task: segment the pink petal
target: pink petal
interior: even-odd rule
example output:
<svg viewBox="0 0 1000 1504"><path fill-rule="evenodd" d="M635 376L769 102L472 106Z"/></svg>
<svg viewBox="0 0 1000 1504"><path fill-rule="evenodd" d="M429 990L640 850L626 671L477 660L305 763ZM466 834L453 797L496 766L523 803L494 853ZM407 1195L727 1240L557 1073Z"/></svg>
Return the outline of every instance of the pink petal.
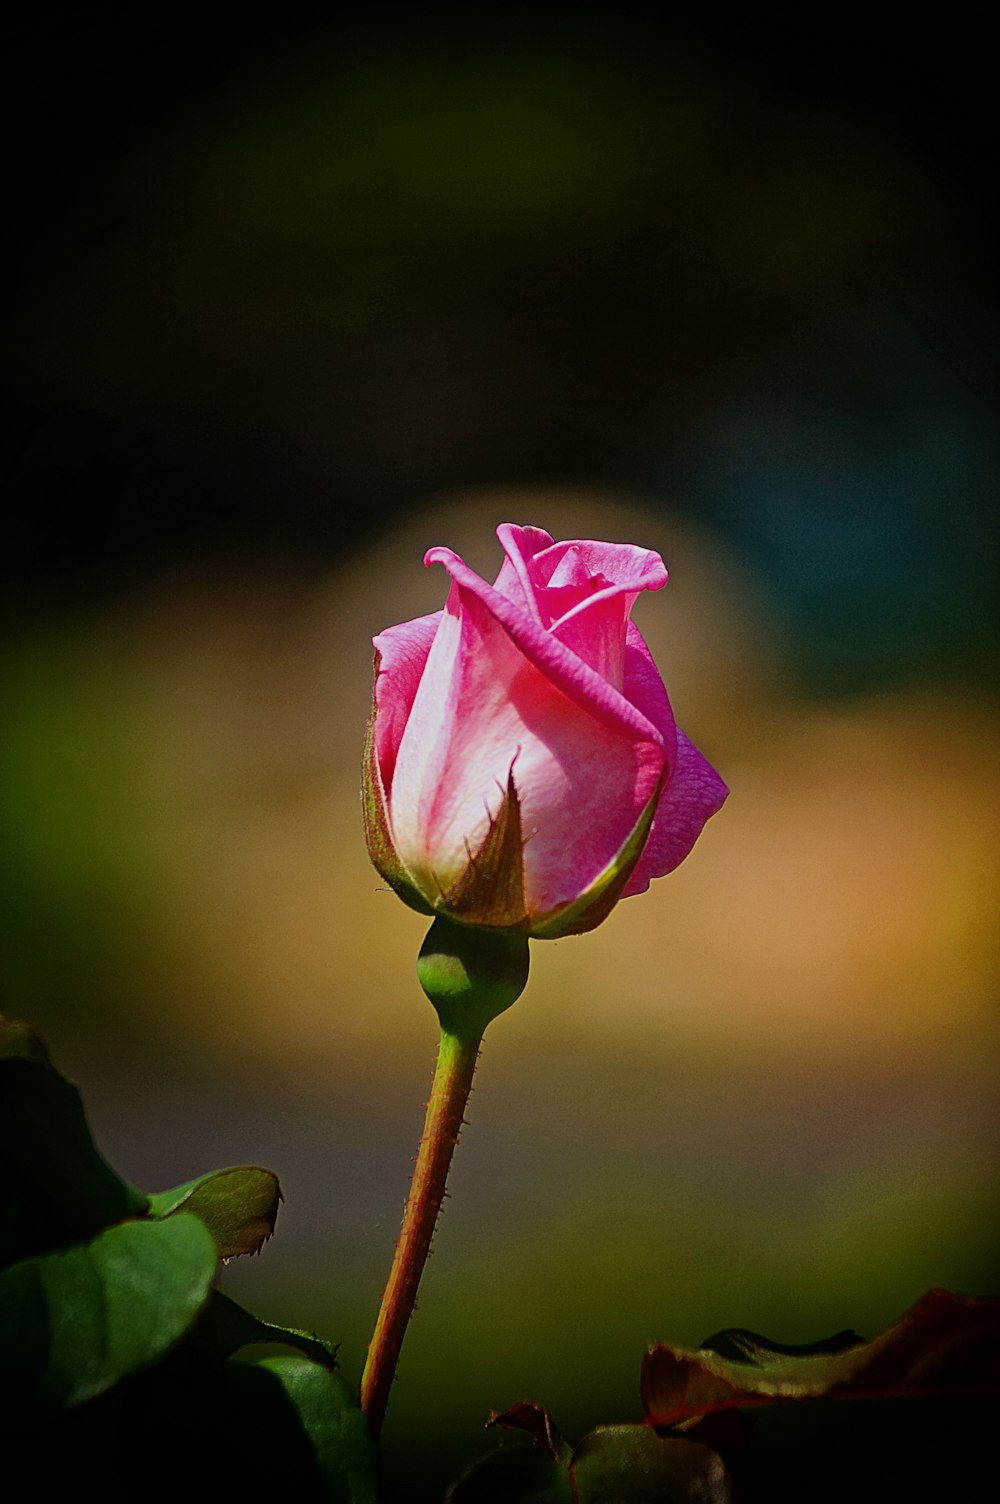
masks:
<svg viewBox="0 0 1000 1504"><path fill-rule="evenodd" d="M658 554L630 545L581 540L554 543L548 534L539 529L514 527L507 523L496 530L507 555L494 588L525 608L537 623L550 631L579 658L618 690L622 689L626 627L637 595L645 589L662 589L668 574Z"/></svg>
<svg viewBox="0 0 1000 1504"><path fill-rule="evenodd" d="M619 691L623 688L626 633L630 613L635 600L634 594L626 594L613 587L579 604L551 628L552 635Z"/></svg>
<svg viewBox="0 0 1000 1504"><path fill-rule="evenodd" d="M503 797L511 767L521 804L526 908L529 913L543 913L579 895L614 856L657 786L665 754L658 731L633 707L505 597L486 584L448 550L436 549L426 559L445 563L454 580L446 611L427 659L400 747L390 799L395 844L407 867L431 902L458 878L484 837Z"/></svg>
<svg viewBox="0 0 1000 1504"><path fill-rule="evenodd" d="M425 553L425 565L442 562L463 593L463 599L477 598L504 630L526 660L539 670L552 687L559 690L575 704L619 733L660 743L661 738L656 726L618 691L572 652L478 576L450 549L438 546Z"/></svg>
<svg viewBox="0 0 1000 1504"><path fill-rule="evenodd" d="M627 624L623 694L657 729L663 741L667 754L668 769L672 766L675 756L677 730L672 710L665 685L650 651L637 627L631 621Z"/></svg>
<svg viewBox="0 0 1000 1504"><path fill-rule="evenodd" d="M375 750L386 791L390 788L398 750L433 640L443 615L438 612L386 629L373 639L376 655L377 672L374 692L376 711L374 730Z"/></svg>
<svg viewBox="0 0 1000 1504"><path fill-rule="evenodd" d="M594 578L636 594L644 590L658 590L667 583L667 571L659 554L630 544L619 544L588 540L571 540L556 543L536 555L532 563L537 579L550 588L572 585L582 586Z"/></svg>
<svg viewBox="0 0 1000 1504"><path fill-rule="evenodd" d="M512 524L501 524L497 529L497 536L505 552L505 558L494 584L494 589L522 608L538 622L546 626L536 600L532 561L535 555L552 545L553 540L546 531L533 527L522 527Z"/></svg>
<svg viewBox="0 0 1000 1504"><path fill-rule="evenodd" d="M623 898L645 891L651 879L665 875L676 868L690 852L708 819L720 809L728 796L729 790L719 775L679 728L677 734L677 758L667 787L661 798L648 842L623 892Z"/></svg>
<svg viewBox="0 0 1000 1504"><path fill-rule="evenodd" d="M720 808L728 794L726 785L683 733L676 728L667 693L655 663L636 626L629 624L626 658L625 693L659 729L668 748L668 781L660 800L649 839L623 891L623 898L645 891L651 879L672 871L689 853L708 818Z"/></svg>

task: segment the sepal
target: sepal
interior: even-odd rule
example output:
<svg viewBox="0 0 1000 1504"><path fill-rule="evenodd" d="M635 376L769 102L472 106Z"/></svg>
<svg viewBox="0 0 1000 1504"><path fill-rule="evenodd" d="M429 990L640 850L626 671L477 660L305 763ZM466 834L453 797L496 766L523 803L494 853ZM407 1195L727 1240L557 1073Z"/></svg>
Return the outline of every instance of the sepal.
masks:
<svg viewBox="0 0 1000 1504"><path fill-rule="evenodd" d="M419 913L430 916L434 911L416 886L397 853L393 840L387 799L379 765L374 735L377 706L374 701L367 728L363 765L362 802L366 842L370 858L379 873L402 900ZM379 658L376 654L375 669L377 679Z"/></svg>
<svg viewBox="0 0 1000 1504"><path fill-rule="evenodd" d="M510 768L503 801L498 814L490 819L490 829L475 856L470 854L467 869L435 907L438 912L456 922L478 927L519 932L527 931L529 926L524 897L523 868L523 842L520 803Z"/></svg>

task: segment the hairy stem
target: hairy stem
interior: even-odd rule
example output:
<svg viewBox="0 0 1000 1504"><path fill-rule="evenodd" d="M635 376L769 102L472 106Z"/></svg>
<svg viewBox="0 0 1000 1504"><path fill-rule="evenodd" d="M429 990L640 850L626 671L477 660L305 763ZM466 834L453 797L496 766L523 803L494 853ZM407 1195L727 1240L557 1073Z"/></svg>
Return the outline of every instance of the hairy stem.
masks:
<svg viewBox="0 0 1000 1504"><path fill-rule="evenodd" d="M413 1312L419 1282L429 1252L434 1228L444 1197L448 1172L463 1121L464 1111L474 1075L482 1033L462 1039L442 1028L437 1064L424 1127L399 1238L361 1382L361 1405L376 1436L380 1431L408 1322Z"/></svg>

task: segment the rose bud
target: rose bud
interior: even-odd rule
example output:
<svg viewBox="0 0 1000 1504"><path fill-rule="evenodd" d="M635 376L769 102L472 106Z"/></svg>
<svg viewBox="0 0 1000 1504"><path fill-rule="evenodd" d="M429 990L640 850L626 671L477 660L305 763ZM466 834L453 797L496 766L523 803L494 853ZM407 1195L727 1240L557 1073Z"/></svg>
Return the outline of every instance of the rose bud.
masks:
<svg viewBox="0 0 1000 1504"><path fill-rule="evenodd" d="M415 909L463 924L550 938L591 930L605 918L619 899L636 894L680 863L729 792L720 777L676 726L661 675L629 614L641 591L662 589L668 575L659 554L630 545L581 540L557 542L541 529L504 524L496 531L507 556L492 587L446 547L431 548L423 562L444 564L452 580L445 610L387 629L375 637L375 685L364 776L365 833L373 863L392 888Z"/></svg>

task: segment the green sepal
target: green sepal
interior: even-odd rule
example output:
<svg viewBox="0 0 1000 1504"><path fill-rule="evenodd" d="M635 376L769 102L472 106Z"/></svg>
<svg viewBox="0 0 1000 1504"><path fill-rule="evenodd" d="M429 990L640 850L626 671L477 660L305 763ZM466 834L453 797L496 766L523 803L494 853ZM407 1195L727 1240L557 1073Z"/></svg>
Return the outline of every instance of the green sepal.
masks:
<svg viewBox="0 0 1000 1504"><path fill-rule="evenodd" d="M215 1171L176 1188L150 1195L149 1215L162 1220L183 1211L199 1217L213 1235L219 1259L225 1259L258 1252L274 1231L281 1195L278 1179L272 1172L255 1166L241 1166Z"/></svg>
<svg viewBox="0 0 1000 1504"><path fill-rule="evenodd" d="M419 953L417 967L420 983L436 1010L445 1033L467 1041L479 1038L490 1021L515 1003L526 985L529 967L528 937L523 933L472 928L439 916L430 928Z"/></svg>
<svg viewBox="0 0 1000 1504"><path fill-rule="evenodd" d="M475 855L471 855L466 870L435 907L446 917L464 924L508 931L527 931L529 927L524 898L523 865L523 842L520 804L511 767L503 800L497 817L491 817L488 833Z"/></svg>
<svg viewBox="0 0 1000 1504"><path fill-rule="evenodd" d="M603 922L617 903L647 841L659 801L662 784L658 784L629 835L614 857L583 893L570 902L533 921L530 932L533 938L550 939L587 932Z"/></svg>

